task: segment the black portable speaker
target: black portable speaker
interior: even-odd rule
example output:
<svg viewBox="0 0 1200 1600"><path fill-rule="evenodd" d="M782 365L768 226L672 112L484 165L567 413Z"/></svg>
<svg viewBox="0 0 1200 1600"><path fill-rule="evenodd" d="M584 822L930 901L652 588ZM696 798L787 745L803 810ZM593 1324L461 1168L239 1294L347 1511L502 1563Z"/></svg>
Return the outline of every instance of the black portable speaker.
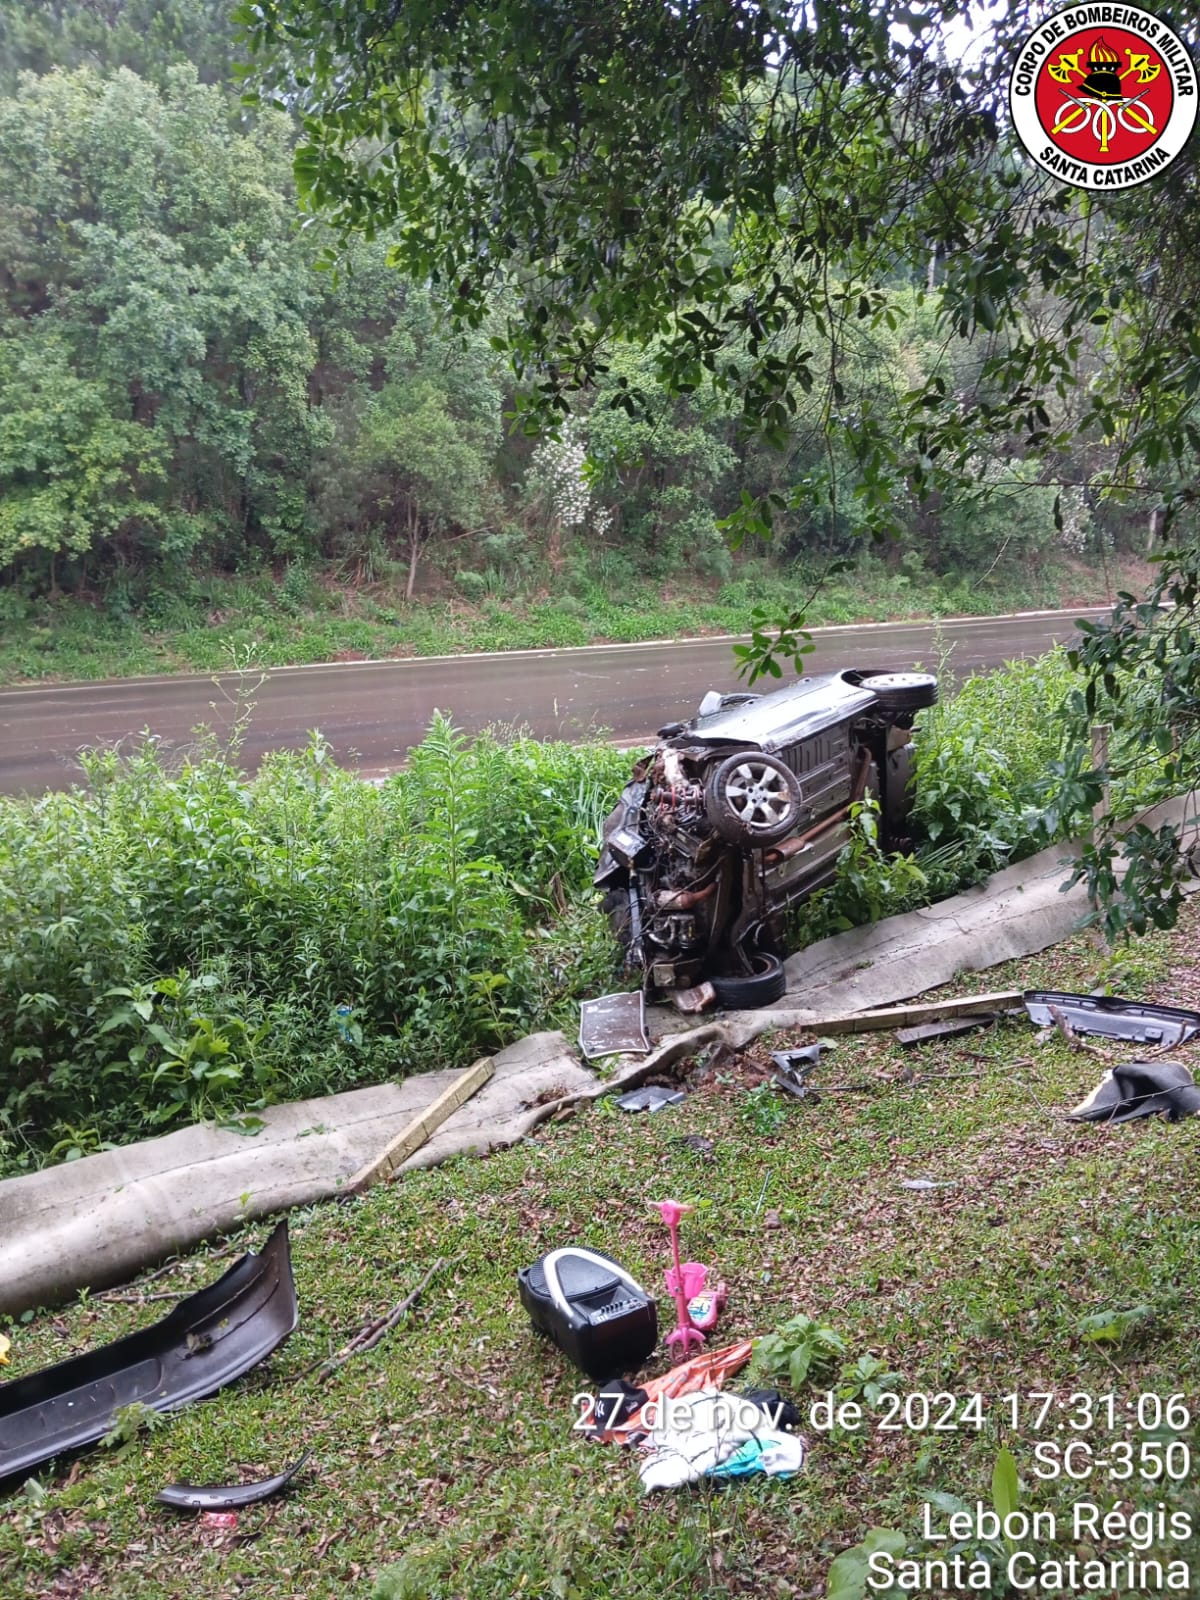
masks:
<svg viewBox="0 0 1200 1600"><path fill-rule="evenodd" d="M581 1371L600 1382L640 1367L652 1352L657 1341L657 1304L621 1266L605 1254L567 1246L548 1253L518 1273L519 1295L536 1331L546 1335Z"/></svg>

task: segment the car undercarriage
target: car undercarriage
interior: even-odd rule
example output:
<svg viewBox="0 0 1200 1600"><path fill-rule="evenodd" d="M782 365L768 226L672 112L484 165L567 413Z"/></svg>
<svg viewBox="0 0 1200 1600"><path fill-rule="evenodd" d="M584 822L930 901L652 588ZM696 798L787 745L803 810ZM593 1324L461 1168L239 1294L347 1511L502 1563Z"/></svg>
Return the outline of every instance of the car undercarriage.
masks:
<svg viewBox="0 0 1200 1600"><path fill-rule="evenodd" d="M915 716L937 700L937 680L926 673L847 671L803 678L771 694L706 694L695 719L661 728L657 746L640 760L604 828L602 850L594 882L604 893L604 908L630 967L650 994L687 989L707 980L725 1005L763 1004L783 993L783 931L788 911L833 879L850 831L854 805L870 795L879 807L881 847L895 851L907 842Z"/></svg>

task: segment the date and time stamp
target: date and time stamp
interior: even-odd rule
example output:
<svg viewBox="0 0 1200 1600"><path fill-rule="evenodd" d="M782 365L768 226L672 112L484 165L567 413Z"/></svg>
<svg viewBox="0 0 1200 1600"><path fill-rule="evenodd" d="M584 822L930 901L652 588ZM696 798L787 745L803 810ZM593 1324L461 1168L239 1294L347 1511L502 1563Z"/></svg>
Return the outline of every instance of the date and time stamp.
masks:
<svg viewBox="0 0 1200 1600"><path fill-rule="evenodd" d="M1200 1400L1182 1393L1051 1392L1015 1389L998 1395L885 1391L872 1407L827 1392L810 1401L804 1420L810 1432L973 1437L986 1433L1006 1439L1033 1500L1060 1500L1059 1508L1029 1509L934 1496L919 1508L920 1534L901 1554L880 1548L868 1555L866 1594L997 1594L1117 1597L1141 1600L1160 1595L1200 1596L1200 1485L1195 1481L1193 1456L1200 1423ZM594 1396L579 1395L579 1428L586 1428ZM673 1428L670 1400L647 1424Z"/></svg>
<svg viewBox="0 0 1200 1600"><path fill-rule="evenodd" d="M1186 1437L1200 1413L1184 1394L1145 1393L1126 1398L1115 1393L1062 1395L1036 1391L1012 1391L990 1400L982 1395L883 1392L873 1412L854 1402L839 1402L831 1392L811 1404L808 1423L816 1430L874 1428L879 1432L978 1433L1001 1424L1015 1436L1033 1439L1032 1474L1041 1481L1085 1482L1100 1475L1117 1484L1136 1480L1185 1482L1192 1472L1192 1451Z"/></svg>

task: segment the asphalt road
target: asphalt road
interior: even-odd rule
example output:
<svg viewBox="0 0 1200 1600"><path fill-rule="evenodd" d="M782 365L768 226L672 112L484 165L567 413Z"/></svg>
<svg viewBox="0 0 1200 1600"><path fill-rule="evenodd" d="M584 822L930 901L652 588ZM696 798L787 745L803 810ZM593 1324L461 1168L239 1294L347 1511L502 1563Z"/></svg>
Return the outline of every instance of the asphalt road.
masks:
<svg viewBox="0 0 1200 1600"><path fill-rule="evenodd" d="M311 729L320 729L340 761L370 775L394 770L419 740L436 708L469 733L493 724L516 724L538 737L574 740L597 734L628 742L649 738L662 723L692 715L704 690L738 688L729 637L717 639L354 663L275 669L259 684L257 674L241 687L253 703L242 747L243 765L251 771L269 750L303 747ZM147 729L171 752L194 747L199 724L227 733L237 712L237 676L154 677L0 690L0 793L37 793L67 787L81 775L74 757L84 747L132 744ZM958 677L1019 657L1035 656L1074 633L1074 617L1103 615L1107 608L942 622L942 646L954 645L950 664ZM931 624L888 623L826 628L814 632L815 651L806 658L806 671L856 667L936 667L937 645Z"/></svg>

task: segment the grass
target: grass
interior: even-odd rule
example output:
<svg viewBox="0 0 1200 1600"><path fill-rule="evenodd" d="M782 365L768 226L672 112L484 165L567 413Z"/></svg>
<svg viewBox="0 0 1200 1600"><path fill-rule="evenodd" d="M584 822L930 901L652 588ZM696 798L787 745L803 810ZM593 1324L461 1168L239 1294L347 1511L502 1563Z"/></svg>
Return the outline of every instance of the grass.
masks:
<svg viewBox="0 0 1200 1600"><path fill-rule="evenodd" d="M25 600L13 590L0 592L0 684L222 670L251 651L260 666L579 645L744 632L754 606L787 612L815 586L815 570L784 569L760 559L742 561L733 580L721 583L683 577L661 587L644 578L610 574L601 562L553 578L499 581L495 593L467 600L448 579L437 583L436 592L408 605L392 576L361 586L299 568L229 577L186 575L171 584L142 580L135 588L115 587L102 599ZM1109 601L1118 587L1140 587L1143 574L1129 563L1106 572L1074 565L1048 566L1044 573L1000 576L976 583L969 578L939 579L921 569L893 571L869 557L856 570L821 585L809 609L811 625L968 615Z"/></svg>
<svg viewBox="0 0 1200 1600"><path fill-rule="evenodd" d="M933 1491L988 1501L992 1467L1002 1441L1015 1452L1027 1508L1062 1510L1083 1491L1108 1506L1128 1491L1099 1475L1086 1485L1039 1484L1032 1471L1033 1432L997 1423L997 1397L1012 1391L1108 1394L1200 1393L1194 1308L1200 1289L1200 1120L1097 1128L1061 1120L1119 1052L1075 1053L1014 1024L905 1055L886 1034L839 1043L833 1073L875 1091L792 1105L773 1135L747 1129L746 1092L764 1079L767 1051L800 1036L764 1038L723 1072L692 1074L688 1100L663 1116L628 1118L602 1103L508 1151L412 1174L347 1206L332 1204L292 1213L292 1246L302 1315L299 1330L271 1360L214 1401L190 1407L123 1451L101 1450L41 1480L42 1494L9 1500L0 1537L4 1592L42 1600L99 1593L113 1600L239 1595L334 1600L374 1590L380 1600L492 1600L497 1597L823 1596L831 1560L874 1524L900 1528L916 1549L921 1507ZM573 1398L588 1383L530 1334L516 1297L515 1272L547 1247L569 1240L613 1250L646 1284L661 1285L665 1237L641 1202L666 1195L707 1203L685 1226L687 1253L717 1265L732 1288L721 1339L761 1334L802 1310L839 1331L853 1358L870 1351L902 1375L902 1392L984 1394L992 1417L984 1432L816 1434L807 1470L790 1483L761 1480L640 1497L634 1461L572 1433ZM962 979L958 989L1119 986L1129 997L1197 1004L1200 907L1190 904L1178 929L1107 957L1083 934L1041 957ZM166 1307L100 1296L13 1327L13 1377L146 1324ZM310 1447L316 1457L286 1498L242 1513L235 1530L213 1529L152 1504L163 1483L266 1475ZM323 1385L310 1369L418 1283L435 1256L449 1260L409 1323ZM195 1290L265 1235L266 1224L180 1262L146 1292ZM1152 1314L1123 1345L1088 1344L1076 1331L1083 1316L1141 1305ZM676 1140L691 1132L714 1141L709 1161ZM1147 1484L1137 1503L1176 1502L1176 1491ZM899 1180L921 1175L953 1186L907 1192Z"/></svg>

